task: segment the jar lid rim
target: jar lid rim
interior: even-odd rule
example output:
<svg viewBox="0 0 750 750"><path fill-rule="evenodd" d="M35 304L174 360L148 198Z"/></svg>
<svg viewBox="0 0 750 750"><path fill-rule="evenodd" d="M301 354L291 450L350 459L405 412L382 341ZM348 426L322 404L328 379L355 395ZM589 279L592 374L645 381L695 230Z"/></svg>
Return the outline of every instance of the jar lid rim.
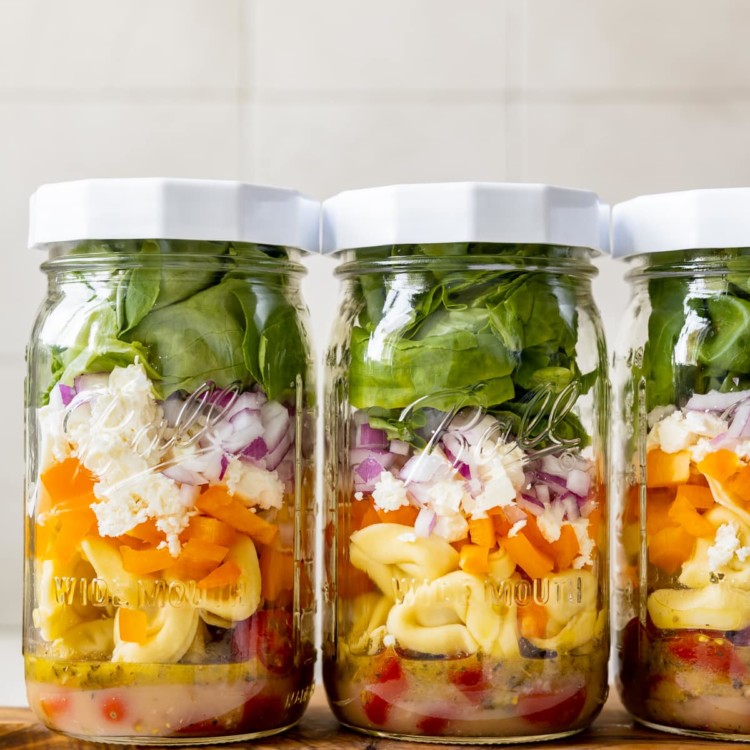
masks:
<svg viewBox="0 0 750 750"><path fill-rule="evenodd" d="M318 201L293 190L233 181L172 178L96 178L41 185L30 198L29 248L45 248L50 244L88 240L165 239L202 241L233 241L292 247L307 252L319 252L320 205Z"/></svg>
<svg viewBox="0 0 750 750"><path fill-rule="evenodd" d="M612 253L615 258L625 259L635 256L686 250L704 250L750 246L750 187L712 188L644 195L614 205L612 209Z"/></svg>
<svg viewBox="0 0 750 750"><path fill-rule="evenodd" d="M609 207L592 191L541 184L524 183L450 182L446 183L404 184L345 191L323 202L321 248L325 254L360 248L404 244L429 244L475 242L577 246L605 252L609 252Z"/></svg>

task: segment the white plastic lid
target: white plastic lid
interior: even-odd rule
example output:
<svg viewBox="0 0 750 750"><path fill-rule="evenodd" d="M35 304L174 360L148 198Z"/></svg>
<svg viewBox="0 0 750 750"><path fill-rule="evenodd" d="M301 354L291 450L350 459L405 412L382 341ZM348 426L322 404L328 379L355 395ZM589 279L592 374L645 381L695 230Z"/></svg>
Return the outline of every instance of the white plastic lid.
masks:
<svg viewBox="0 0 750 750"><path fill-rule="evenodd" d="M226 181L152 178L129 179L93 179L41 185L30 199L29 247L37 248L53 243L85 240L130 239L166 239L247 242L291 247L313 252L319 251L320 203L293 190Z"/></svg>
<svg viewBox="0 0 750 750"><path fill-rule="evenodd" d="M447 183L398 185L342 192L323 203L322 253L331 253L349 249L392 245L464 242L543 244L584 247L608 252L609 209L594 192L536 184L456 182Z"/></svg>
<svg viewBox="0 0 750 750"><path fill-rule="evenodd" d="M750 188L728 188L724 189L705 189L641 196L614 206L612 211L613 227L613 257L623 257L677 250L722 248L750 246Z"/></svg>

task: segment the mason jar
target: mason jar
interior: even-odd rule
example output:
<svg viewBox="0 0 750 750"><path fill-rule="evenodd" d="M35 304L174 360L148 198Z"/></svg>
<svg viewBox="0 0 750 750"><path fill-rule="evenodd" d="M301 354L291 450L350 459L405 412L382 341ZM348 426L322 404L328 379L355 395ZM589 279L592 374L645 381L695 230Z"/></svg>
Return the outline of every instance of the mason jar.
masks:
<svg viewBox="0 0 750 750"><path fill-rule="evenodd" d="M24 654L28 702L39 719L50 728L84 739L135 744L201 744L271 735L297 722L305 708L313 683L314 392L306 310L300 295L301 254L317 249L319 204L294 192L228 182L140 179L83 181L42 186L31 199L30 246L46 251L47 292L29 343L26 389L26 541Z"/></svg>
<svg viewBox="0 0 750 750"><path fill-rule="evenodd" d="M618 685L624 704L639 722L670 732L750 741L750 444L750 189L693 191L640 197L614 207L614 251L628 261L632 294L616 359L617 422L621 426L616 443L615 497Z"/></svg>
<svg viewBox="0 0 750 750"><path fill-rule="evenodd" d="M599 230L606 211L593 193L536 185L454 183L398 186L345 192L323 203L323 247L341 262L336 272L343 286L341 310L327 357L323 674L330 706L343 725L374 735L448 742L519 742L565 736L585 728L598 713L607 695L608 585L606 516L608 401L607 358L598 314L591 295L592 256L603 247Z"/></svg>

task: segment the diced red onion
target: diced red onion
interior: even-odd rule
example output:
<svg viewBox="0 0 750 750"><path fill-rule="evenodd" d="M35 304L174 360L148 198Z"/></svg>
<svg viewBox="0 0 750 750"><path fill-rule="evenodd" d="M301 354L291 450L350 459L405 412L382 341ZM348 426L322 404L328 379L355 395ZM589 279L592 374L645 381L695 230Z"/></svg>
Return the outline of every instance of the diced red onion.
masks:
<svg viewBox="0 0 750 750"><path fill-rule="evenodd" d="M563 494L568 491L566 478L540 471L536 473L536 479L546 484L553 491L558 494Z"/></svg>
<svg viewBox="0 0 750 750"><path fill-rule="evenodd" d="M711 439L709 443L712 448L717 448L721 447L733 450L737 442L737 439L733 437L726 431Z"/></svg>
<svg viewBox="0 0 750 750"><path fill-rule="evenodd" d="M750 401L739 403L727 432L732 437L743 437L748 435L748 425L750 422Z"/></svg>
<svg viewBox="0 0 750 750"><path fill-rule="evenodd" d="M105 373L95 373L93 374L85 374L79 375L74 378L74 388L77 394L88 390L101 390L106 389L109 381L109 375Z"/></svg>
<svg viewBox="0 0 750 750"><path fill-rule="evenodd" d="M261 408L261 418L264 429L263 436L266 442L269 452L274 452L278 445L284 441L288 432L290 432L290 418L287 409L281 404L274 401L270 401L265 403Z"/></svg>
<svg viewBox="0 0 750 750"><path fill-rule="evenodd" d="M750 390L745 390L728 393L723 393L716 391L711 391L706 394L696 394L691 397L687 403L685 408L689 410L707 411L722 412L741 401L750 398Z"/></svg>
<svg viewBox="0 0 750 750"><path fill-rule="evenodd" d="M543 503L535 497L526 493L521 493L517 500L518 506L524 510L536 516L542 515L545 509Z"/></svg>
<svg viewBox="0 0 750 750"><path fill-rule="evenodd" d="M258 460L264 458L268 452L268 447L263 437L258 437L254 440L242 450L242 457Z"/></svg>
<svg viewBox="0 0 750 750"><path fill-rule="evenodd" d="M288 450L288 451L279 463L275 469L279 480L285 483L292 481L294 477L294 450Z"/></svg>
<svg viewBox="0 0 750 750"><path fill-rule="evenodd" d="M534 486L537 498L546 506L550 503L550 494L549 487L544 484L538 484Z"/></svg>
<svg viewBox="0 0 750 750"><path fill-rule="evenodd" d="M266 466L267 470L275 470L289 449L293 442L293 435L290 430L282 436L281 440L272 450L269 443L269 451L265 458Z"/></svg>
<svg viewBox="0 0 750 750"><path fill-rule="evenodd" d="M469 465L463 462L454 462L454 467L463 478L467 479L471 479L471 470Z"/></svg>
<svg viewBox="0 0 750 750"><path fill-rule="evenodd" d="M434 528L437 520L436 513L429 508L423 507L418 514L414 524L414 532L416 536L424 538L428 537Z"/></svg>
<svg viewBox="0 0 750 750"><path fill-rule="evenodd" d="M433 491L431 485L425 483L413 482L408 483L408 494L413 497L416 502L421 506L427 505L433 500Z"/></svg>
<svg viewBox="0 0 750 750"><path fill-rule="evenodd" d="M368 457L356 467L355 472L363 481L370 483L384 472L384 466L372 457Z"/></svg>
<svg viewBox="0 0 750 750"><path fill-rule="evenodd" d="M565 510L566 517L570 521L578 520L580 516L580 512L577 500L575 496L571 494L567 494L560 499L560 501Z"/></svg>
<svg viewBox="0 0 750 750"><path fill-rule="evenodd" d="M579 497L585 497L588 495L591 483L591 478L589 474L579 469L573 469L568 473L566 488Z"/></svg>
<svg viewBox="0 0 750 750"><path fill-rule="evenodd" d="M489 415L485 415L479 419L477 411L469 409L461 412L454 417L446 434L455 433L470 446L479 446L501 437L501 426L497 419Z"/></svg>
<svg viewBox="0 0 750 750"><path fill-rule="evenodd" d="M180 458L180 466L197 473L203 476L208 483L215 483L220 481L220 476L222 472L222 460L224 456L221 450L217 449L201 450L194 454Z"/></svg>
<svg viewBox="0 0 750 750"><path fill-rule="evenodd" d="M59 382L57 387L62 401L63 406L68 406L71 402L76 394L75 388L66 385Z"/></svg>
<svg viewBox="0 0 750 750"><path fill-rule="evenodd" d="M196 486L206 484L207 480L197 472L190 470L180 463L176 463L164 469L162 473L169 478L181 484Z"/></svg>
<svg viewBox="0 0 750 750"><path fill-rule="evenodd" d="M222 446L227 453L240 453L249 445L259 437L264 434L264 428L260 416L260 412L247 409L242 409L229 418L228 422L231 426L233 431L232 434L222 440Z"/></svg>
<svg viewBox="0 0 750 750"><path fill-rule="evenodd" d="M405 456L409 454L410 450L410 445L404 441L398 440L391 440L389 447L390 452L397 455Z"/></svg>
<svg viewBox="0 0 750 750"><path fill-rule="evenodd" d="M372 428L367 422L359 426L356 442L356 447L374 449L384 449L388 447L388 441L386 433L382 430Z"/></svg>
<svg viewBox="0 0 750 750"><path fill-rule="evenodd" d="M423 482L430 481L444 473L448 467L442 458L432 453L423 453L411 457L403 467L399 473L399 477L406 482Z"/></svg>
<svg viewBox="0 0 750 750"><path fill-rule="evenodd" d="M240 411L247 409L254 411L258 411L267 403L267 399L264 394L250 391L244 391L237 396L231 407L227 412L227 416L230 417Z"/></svg>
<svg viewBox="0 0 750 750"><path fill-rule="evenodd" d="M219 476L219 481L223 480L227 469L229 464L229 460L226 455L222 454L221 459L221 470Z"/></svg>

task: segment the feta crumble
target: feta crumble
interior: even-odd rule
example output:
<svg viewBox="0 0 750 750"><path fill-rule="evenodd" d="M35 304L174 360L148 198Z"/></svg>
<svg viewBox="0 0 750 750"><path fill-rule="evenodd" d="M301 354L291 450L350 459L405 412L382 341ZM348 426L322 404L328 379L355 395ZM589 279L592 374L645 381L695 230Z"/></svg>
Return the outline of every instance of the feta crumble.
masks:
<svg viewBox="0 0 750 750"><path fill-rule="evenodd" d="M673 453L690 448L695 445L703 438L711 439L725 432L729 426L727 422L716 415L695 411L682 412L676 410L655 424L649 433L647 440L647 450L659 446L665 453Z"/></svg>
<svg viewBox="0 0 750 750"><path fill-rule="evenodd" d="M524 528L527 524L527 520L523 519L513 524L508 533L508 538L513 537L517 535L519 531Z"/></svg>
<svg viewBox="0 0 750 750"><path fill-rule="evenodd" d="M384 471L380 475L372 494L376 507L382 510L389 511L393 511L403 506L407 506L410 504L405 483L388 471Z"/></svg>
<svg viewBox="0 0 750 750"><path fill-rule="evenodd" d="M717 572L720 568L725 566L731 561L735 554L740 548L741 543L738 537L739 526L734 522L721 524L717 529L713 545L708 548L707 554L709 567L712 572ZM745 552L743 547L743 555L748 556Z"/></svg>
<svg viewBox="0 0 750 750"><path fill-rule="evenodd" d="M284 483L279 480L277 472L267 470L233 457L229 461L225 475L225 480L229 493L237 497L247 506L256 506L264 510L273 508L278 509L282 507L284 491Z"/></svg>

